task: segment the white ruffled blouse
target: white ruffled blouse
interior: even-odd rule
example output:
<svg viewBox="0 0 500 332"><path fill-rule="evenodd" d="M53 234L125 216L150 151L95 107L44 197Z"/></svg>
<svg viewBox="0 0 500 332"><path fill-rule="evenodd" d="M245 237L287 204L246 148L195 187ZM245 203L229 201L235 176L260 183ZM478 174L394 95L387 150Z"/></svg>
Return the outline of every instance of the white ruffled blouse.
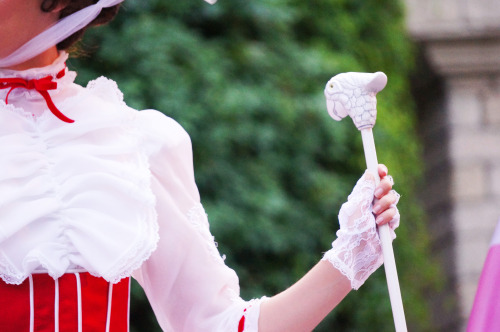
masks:
<svg viewBox="0 0 500 332"><path fill-rule="evenodd" d="M20 77L26 79L38 79L51 74L59 86L49 93L58 109L76 122L69 124L61 121L50 112L45 101L36 90L13 89L5 102L8 89L0 90L0 211L0 277L7 283L20 284L32 273L45 272L56 278L73 269L82 269L113 283L131 275L143 286L163 331L236 331L245 309L245 331L257 331L260 300L245 302L239 297L238 279L234 271L225 265L216 248L194 179L190 137L177 122L154 110L137 111L128 107L114 82L102 76L84 88L74 83L76 73L67 71L60 80L54 77L65 67L67 54L63 53L51 66L23 71L0 70L0 78Z"/></svg>

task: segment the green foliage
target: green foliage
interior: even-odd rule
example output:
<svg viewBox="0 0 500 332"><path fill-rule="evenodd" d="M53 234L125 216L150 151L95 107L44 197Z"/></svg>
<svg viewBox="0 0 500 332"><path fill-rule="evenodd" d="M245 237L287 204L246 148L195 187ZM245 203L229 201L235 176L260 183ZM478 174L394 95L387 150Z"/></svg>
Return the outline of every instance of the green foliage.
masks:
<svg viewBox="0 0 500 332"><path fill-rule="evenodd" d="M193 141L197 183L221 252L227 255L227 262L239 275L244 299L277 293L294 282L316 263L335 237L338 209L365 168L360 135L349 119L335 124L327 115L323 93L324 85L332 75L345 71L384 71L389 77L388 87L379 94L379 117L375 132L380 161L386 163L397 181L396 188L404 197L400 204L403 220L394 244L408 322L414 331L430 329L428 306L422 294L433 287L437 270L429 263L424 218L415 195L415 188L421 176L420 147L414 130L415 116L409 92L407 76L412 67L412 48L404 32L402 5L398 0L318 0L312 1L286 0L220 0L214 7L197 0L167 1L163 0L127 0L117 18L110 26L89 31L83 47L95 51L92 57L69 61L80 70L80 83L104 74L117 81L129 105L138 109L155 108L176 119L188 130ZM390 331L394 327L382 268L357 292L352 294L318 327L317 331ZM132 319L137 331L151 330L151 318L140 289L134 286L136 302Z"/></svg>

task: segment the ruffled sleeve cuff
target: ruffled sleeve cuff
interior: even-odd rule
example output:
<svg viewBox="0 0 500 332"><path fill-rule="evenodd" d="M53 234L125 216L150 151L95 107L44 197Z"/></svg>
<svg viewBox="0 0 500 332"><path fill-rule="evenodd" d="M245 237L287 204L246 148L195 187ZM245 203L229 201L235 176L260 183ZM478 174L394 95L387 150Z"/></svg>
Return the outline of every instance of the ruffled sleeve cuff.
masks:
<svg viewBox="0 0 500 332"><path fill-rule="evenodd" d="M261 303L265 301L268 297L262 297L262 298L249 301L244 309L238 325L238 332L258 332L258 322L260 314L260 307Z"/></svg>

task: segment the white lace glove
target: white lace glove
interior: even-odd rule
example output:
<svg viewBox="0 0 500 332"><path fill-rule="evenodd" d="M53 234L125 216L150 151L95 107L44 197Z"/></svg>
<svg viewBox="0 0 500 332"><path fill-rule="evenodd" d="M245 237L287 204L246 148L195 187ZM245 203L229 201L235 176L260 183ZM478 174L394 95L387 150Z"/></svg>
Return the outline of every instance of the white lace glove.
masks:
<svg viewBox="0 0 500 332"><path fill-rule="evenodd" d="M368 176L366 172L359 180L348 198L348 201L342 205L339 214L339 218L340 228L337 232L337 238L332 244L332 249L326 252L323 259L328 261L351 281L351 287L356 290L367 280L370 275L382 265L383 261L382 249L376 226L375 218L372 212L372 204L374 199L375 181L372 175ZM389 223L393 240L396 236L394 231L399 225L400 216L396 206L397 202L390 207L396 208L397 213Z"/></svg>

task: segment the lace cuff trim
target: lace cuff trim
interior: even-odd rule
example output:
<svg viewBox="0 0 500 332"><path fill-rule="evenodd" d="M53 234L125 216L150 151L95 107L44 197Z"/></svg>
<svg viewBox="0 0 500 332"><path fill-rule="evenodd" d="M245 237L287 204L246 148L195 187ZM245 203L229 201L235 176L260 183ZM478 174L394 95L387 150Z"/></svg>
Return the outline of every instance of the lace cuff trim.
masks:
<svg viewBox="0 0 500 332"><path fill-rule="evenodd" d="M258 332L258 321L260 314L260 307L261 303L265 301L268 297L263 297L259 299L254 299L246 303L246 307L243 310L243 314L240 319L238 325L237 332Z"/></svg>

